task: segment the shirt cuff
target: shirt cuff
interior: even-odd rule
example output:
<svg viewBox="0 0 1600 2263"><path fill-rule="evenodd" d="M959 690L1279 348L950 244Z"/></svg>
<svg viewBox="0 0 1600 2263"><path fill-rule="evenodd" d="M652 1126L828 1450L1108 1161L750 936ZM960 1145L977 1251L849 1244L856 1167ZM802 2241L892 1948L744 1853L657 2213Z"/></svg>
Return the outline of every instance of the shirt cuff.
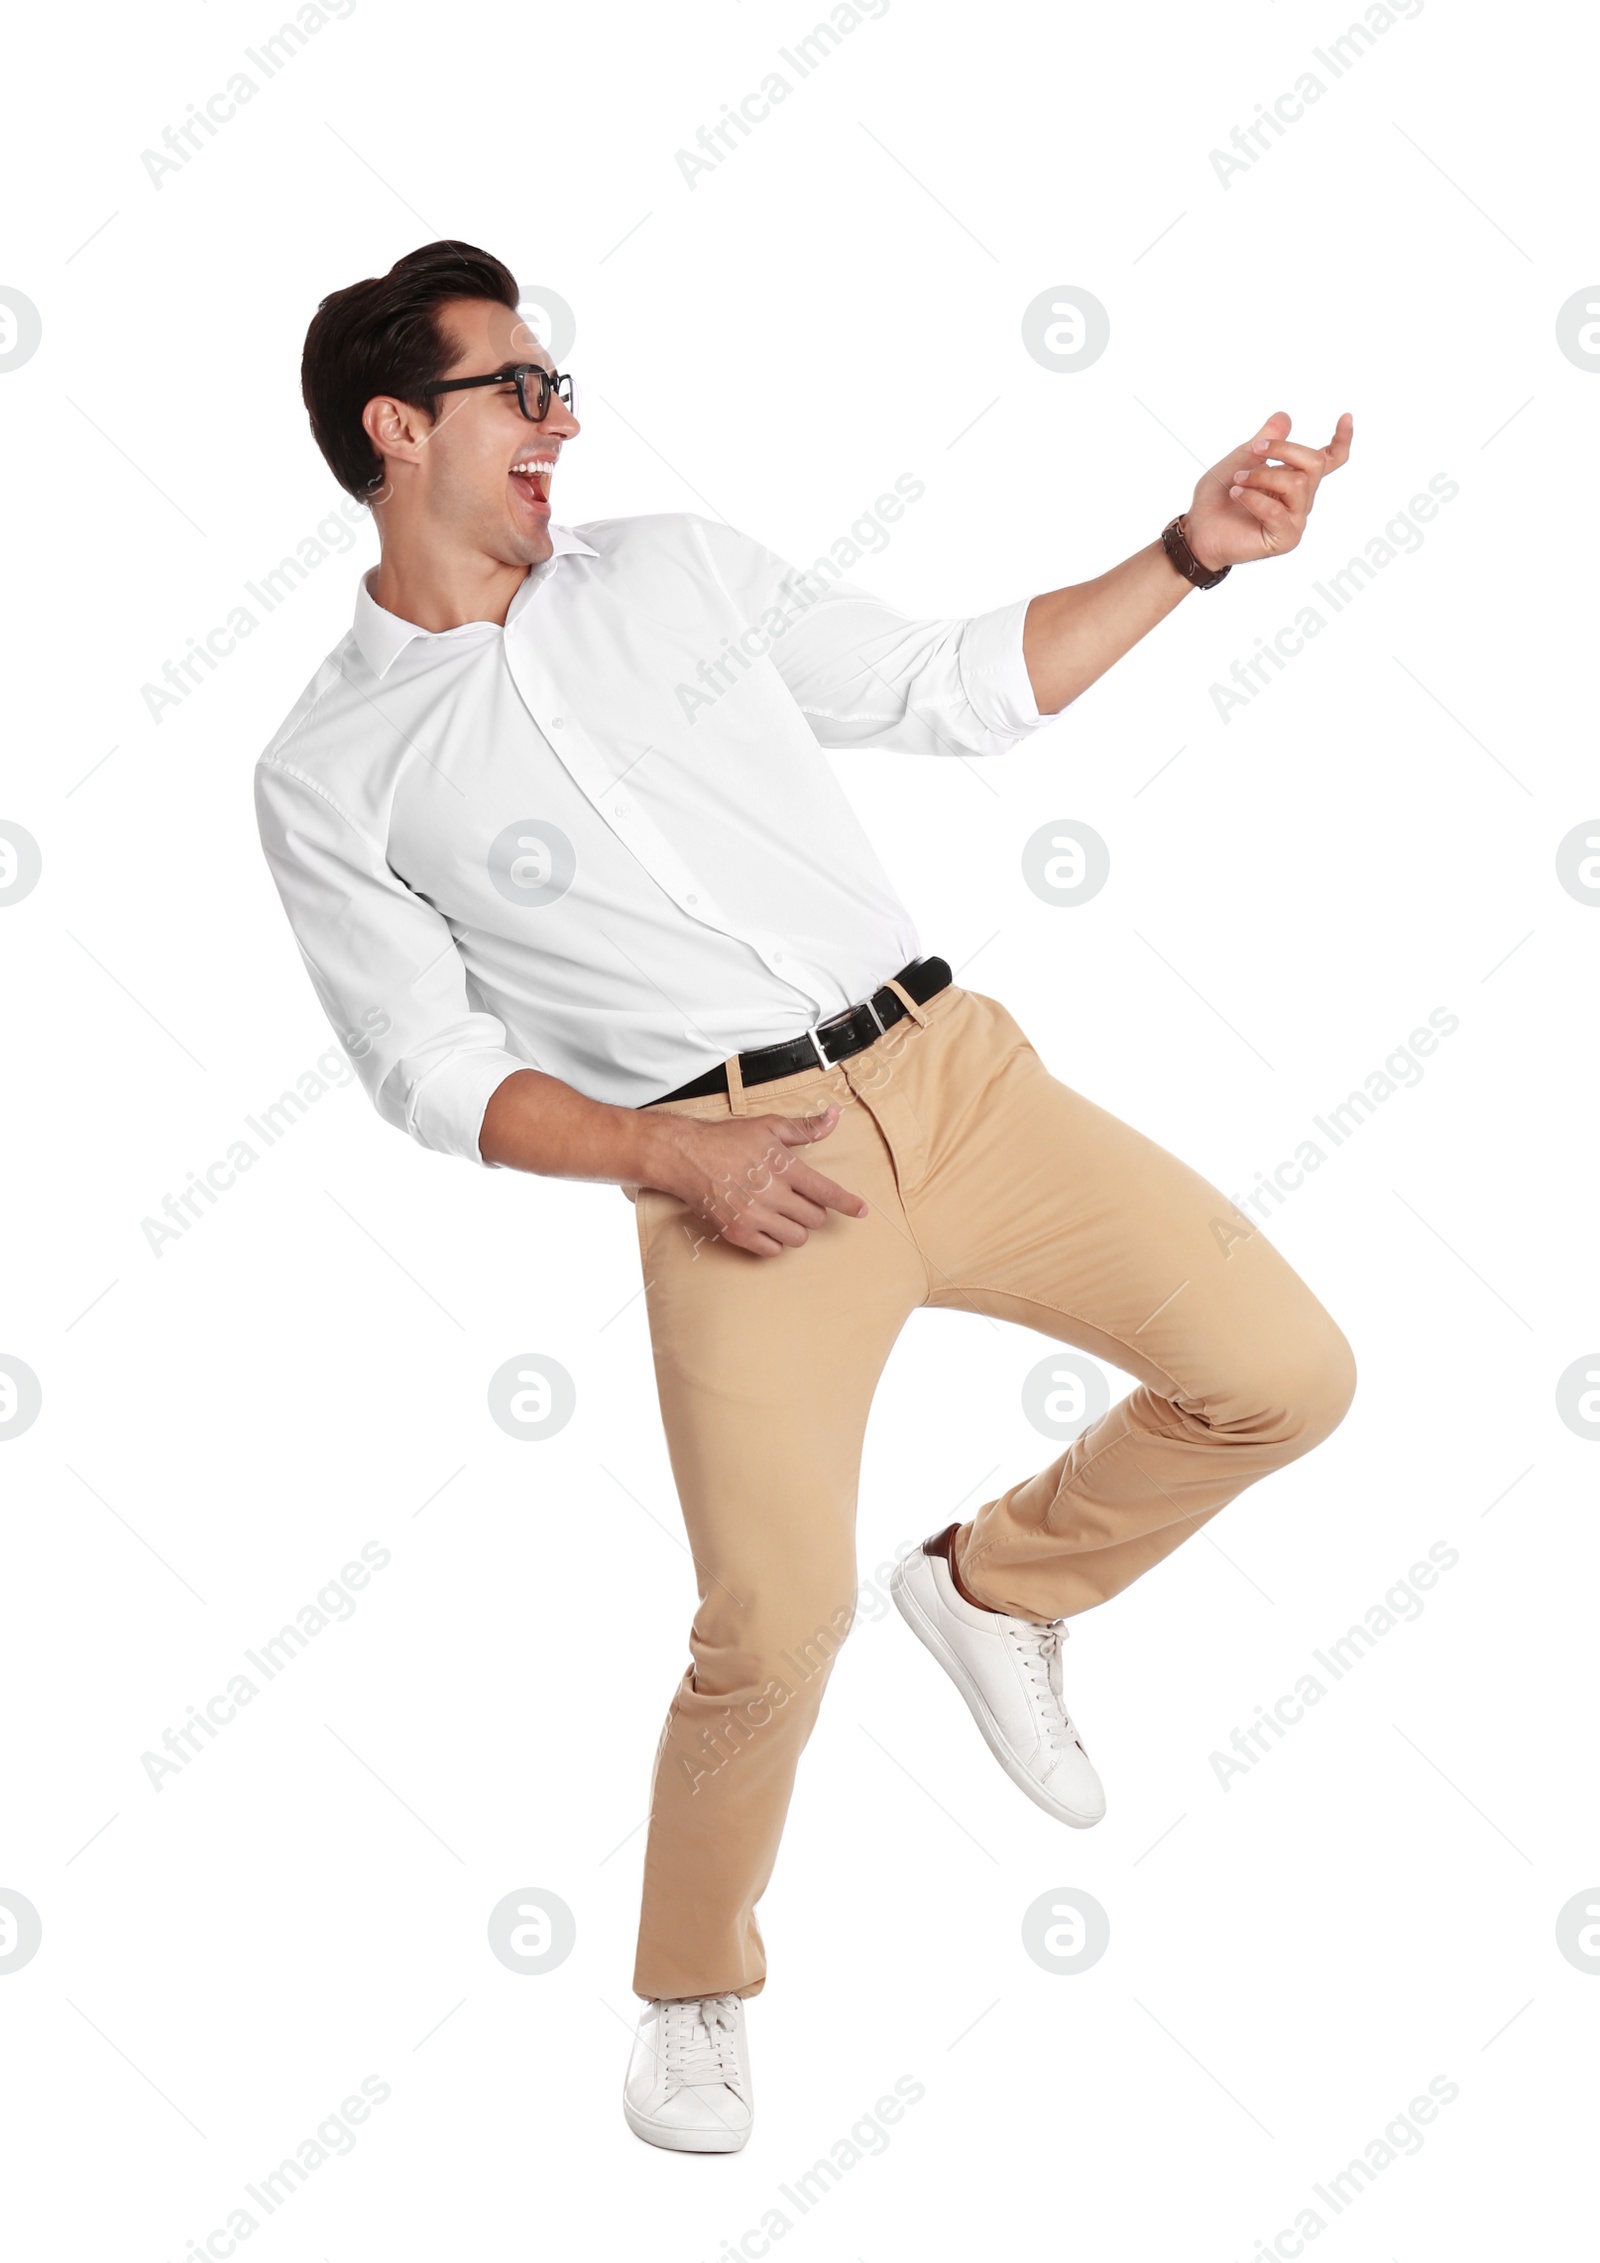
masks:
<svg viewBox="0 0 1600 2263"><path fill-rule="evenodd" d="M962 640L960 658L962 682L969 704L987 729L1018 738L1051 718L1040 715L1022 654L1023 624L1030 599L1025 598L970 619Z"/></svg>
<svg viewBox="0 0 1600 2263"><path fill-rule="evenodd" d="M412 1094L407 1130L425 1147L464 1158L487 1168L479 1144L482 1122L491 1096L509 1076L533 1064L501 1049L477 1049L452 1055L425 1075Z"/></svg>

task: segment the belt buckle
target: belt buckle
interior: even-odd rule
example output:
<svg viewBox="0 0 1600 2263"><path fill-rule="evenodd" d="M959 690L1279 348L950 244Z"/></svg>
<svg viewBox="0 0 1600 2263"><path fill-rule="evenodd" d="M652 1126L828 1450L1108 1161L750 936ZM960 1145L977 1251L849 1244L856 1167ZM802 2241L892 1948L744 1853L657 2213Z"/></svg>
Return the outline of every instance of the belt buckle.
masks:
<svg viewBox="0 0 1600 2263"><path fill-rule="evenodd" d="M831 1068L839 1064L827 1055L821 1039L821 1031L844 1022L854 1023L854 1018L860 1009L858 1005L853 1005L829 1017L822 1023L808 1027L806 1033L824 1068Z"/></svg>
<svg viewBox="0 0 1600 2263"><path fill-rule="evenodd" d="M808 1027L806 1033L823 1067L828 1068L838 1065L826 1053L821 1040L820 1031L837 1023L847 1021L853 1022L864 1006L879 1036L886 1034L886 1027L875 1006L871 995L819 1024Z"/></svg>

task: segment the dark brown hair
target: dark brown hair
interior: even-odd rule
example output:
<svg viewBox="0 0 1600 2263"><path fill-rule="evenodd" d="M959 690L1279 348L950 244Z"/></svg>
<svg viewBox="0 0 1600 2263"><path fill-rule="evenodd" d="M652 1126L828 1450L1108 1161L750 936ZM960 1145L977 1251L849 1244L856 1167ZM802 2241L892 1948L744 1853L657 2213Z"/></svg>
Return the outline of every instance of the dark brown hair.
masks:
<svg viewBox="0 0 1600 2263"><path fill-rule="evenodd" d="M359 281L322 299L306 334L302 362L302 391L314 438L340 486L361 500L383 485L384 467L362 424L363 408L376 396L389 395L433 413L431 382L443 375L460 350L439 321L439 306L454 299L482 299L517 308L518 286L510 270L494 256L458 240L440 240L406 254L383 276Z"/></svg>

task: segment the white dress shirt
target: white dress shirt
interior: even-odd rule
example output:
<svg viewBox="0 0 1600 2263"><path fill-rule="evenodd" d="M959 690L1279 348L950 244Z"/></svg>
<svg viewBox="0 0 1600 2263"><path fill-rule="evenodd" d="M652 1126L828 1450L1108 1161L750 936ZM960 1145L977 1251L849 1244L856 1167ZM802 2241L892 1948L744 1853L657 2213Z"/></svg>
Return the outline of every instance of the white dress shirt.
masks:
<svg viewBox="0 0 1600 2263"><path fill-rule="evenodd" d="M362 579L352 630L324 662L256 765L256 802L262 845L316 991L380 1114L428 1147L480 1162L479 1131L488 1099L509 1074L533 1066L604 1102L639 1106L740 1050L791 1038L866 996L921 951L917 934L819 746L972 755L1001 752L1041 723L1020 650L1026 599L970 619L911 620L847 581L796 571L752 539L702 516L671 514L551 528L555 555L529 571L505 618L430 633L379 607Z"/></svg>

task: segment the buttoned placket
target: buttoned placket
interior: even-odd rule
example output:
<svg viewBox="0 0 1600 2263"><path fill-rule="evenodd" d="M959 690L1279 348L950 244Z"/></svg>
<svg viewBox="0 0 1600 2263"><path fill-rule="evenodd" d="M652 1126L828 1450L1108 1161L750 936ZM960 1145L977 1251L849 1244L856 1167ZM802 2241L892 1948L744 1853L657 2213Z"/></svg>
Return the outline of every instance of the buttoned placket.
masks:
<svg viewBox="0 0 1600 2263"><path fill-rule="evenodd" d="M685 863L628 790L625 781L611 778L604 753L584 731L581 719L571 714L550 666L530 650L528 637L514 632L523 612L538 596L537 582L506 622L504 650L515 689L554 755L595 811L648 874L689 917L752 948L773 974L809 1002L815 1019L839 1009L828 1003L833 985L773 932L742 927L724 911L702 879Z"/></svg>

